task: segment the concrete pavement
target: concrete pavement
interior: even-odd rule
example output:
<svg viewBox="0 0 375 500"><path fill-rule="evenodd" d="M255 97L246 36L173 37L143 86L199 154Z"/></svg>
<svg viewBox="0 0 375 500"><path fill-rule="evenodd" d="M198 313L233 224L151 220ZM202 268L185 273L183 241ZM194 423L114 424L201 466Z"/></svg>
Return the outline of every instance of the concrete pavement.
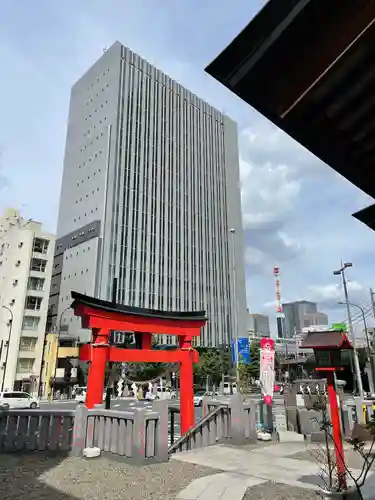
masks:
<svg viewBox="0 0 375 500"><path fill-rule="evenodd" d="M256 445L252 448L218 445L176 454L171 459L221 470L224 472L193 481L190 485L177 495L176 500L242 500L247 488L271 481L280 484L316 491L320 491L319 480L320 465L315 462L290 458L290 456L307 449L313 449L319 447L315 444L307 446L303 443L278 443L267 446ZM373 494L375 483L375 473L370 473L362 493L365 499L373 498ZM352 470L354 476L359 476L360 471Z"/></svg>

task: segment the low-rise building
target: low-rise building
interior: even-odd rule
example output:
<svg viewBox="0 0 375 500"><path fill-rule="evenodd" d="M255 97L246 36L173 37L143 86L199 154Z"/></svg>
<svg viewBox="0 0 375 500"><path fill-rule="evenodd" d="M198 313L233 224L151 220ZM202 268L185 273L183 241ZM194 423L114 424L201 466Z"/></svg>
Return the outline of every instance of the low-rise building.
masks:
<svg viewBox="0 0 375 500"><path fill-rule="evenodd" d="M16 209L7 209L0 218L0 391L23 390L29 392L34 395L38 393L42 358L53 260L55 236L43 230L42 224L31 219L24 219Z"/></svg>
<svg viewBox="0 0 375 500"><path fill-rule="evenodd" d="M74 385L80 385L78 364L79 352L79 348L75 339L65 338L57 333L46 333L41 377L41 397L50 399L55 396L60 395L70 396Z"/></svg>

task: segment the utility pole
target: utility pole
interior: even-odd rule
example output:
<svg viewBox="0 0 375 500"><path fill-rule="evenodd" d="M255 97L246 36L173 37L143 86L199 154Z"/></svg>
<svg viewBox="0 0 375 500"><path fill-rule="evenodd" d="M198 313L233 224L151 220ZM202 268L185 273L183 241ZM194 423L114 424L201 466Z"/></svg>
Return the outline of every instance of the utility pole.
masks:
<svg viewBox="0 0 375 500"><path fill-rule="evenodd" d="M353 355L354 367L357 385L358 391L361 398L363 401L364 395L363 386L359 361L358 352L356 346L356 339L355 332L353 326L347 287L347 282L345 272L345 270L353 265L350 261L345 263L341 262L341 268L333 272L334 275L341 275L344 291L345 303L347 311L349 330L351 337L353 345Z"/></svg>
<svg viewBox="0 0 375 500"><path fill-rule="evenodd" d="M114 393L114 387L113 366L113 362L109 362L108 364L109 372L108 384L106 390L104 405L105 403L105 409L110 409L111 407L111 397ZM113 278L112 287L112 303L115 304L117 303L117 288L118 282L117 278Z"/></svg>
<svg viewBox="0 0 375 500"><path fill-rule="evenodd" d="M374 319L375 317L375 308L374 293L372 288L370 288L370 296L371 302L373 313Z"/></svg>
<svg viewBox="0 0 375 500"><path fill-rule="evenodd" d="M369 339L369 335L366 318L365 312L363 308L357 304L349 302L350 307L355 307L359 309L361 313L363 321L366 340L367 348L367 357L366 361L370 362L370 375L368 373L370 390L371 394L375 394L375 375L374 358L372 354L372 351ZM343 302L339 302L339 304L344 304Z"/></svg>
<svg viewBox="0 0 375 500"><path fill-rule="evenodd" d="M8 361L12 331L13 322L14 318L12 310L6 306L2 305L1 307L9 312L10 316L10 319L8 324L9 328L9 332L7 344L6 343L7 350L4 364L4 368L1 386L1 390L3 393L5 383L8 365Z"/></svg>
<svg viewBox="0 0 375 500"><path fill-rule="evenodd" d="M236 278L235 255L235 229L231 227L230 232L232 239L232 272L233 294L233 330L234 328L233 336L235 344L234 346L235 360L236 378L237 392L240 392L240 382L239 359L238 332L237 318L237 314L238 306L237 308L236 285Z"/></svg>

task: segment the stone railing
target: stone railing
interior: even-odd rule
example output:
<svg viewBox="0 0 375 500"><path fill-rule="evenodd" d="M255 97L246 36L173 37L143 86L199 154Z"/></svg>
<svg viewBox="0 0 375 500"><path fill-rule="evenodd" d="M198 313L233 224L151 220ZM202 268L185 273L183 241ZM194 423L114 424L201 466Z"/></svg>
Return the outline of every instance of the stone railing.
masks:
<svg viewBox="0 0 375 500"><path fill-rule="evenodd" d="M310 440L317 441L324 440L325 435L321 428L322 415L321 411L313 409L315 401L319 401L319 397L315 395L309 396L302 396L292 392L285 395L285 402L288 430L302 434ZM367 415L371 413L372 409L372 401L363 401L359 398L353 398L341 393L339 395L339 403L341 422L341 429L344 437L349 438L356 423L363 423L363 406L366 406ZM329 418L329 405L327 405L328 413Z"/></svg>
<svg viewBox="0 0 375 500"><path fill-rule="evenodd" d="M75 413L75 421L72 445L72 455L81 456L85 448L99 448L102 453L111 455L135 464L144 464L168 461L168 401L158 401L153 403L152 408L143 406L134 406L127 411L120 411L106 410L100 406L92 410L88 410L83 406L78 407Z"/></svg>
<svg viewBox="0 0 375 500"><path fill-rule="evenodd" d="M2 413L0 416L0 453L9 452L22 452L26 451L33 452L38 451L43 452L47 451L52 452L69 452L72 446L74 419L75 411L53 411L29 410L27 411L12 411L8 413Z"/></svg>
<svg viewBox="0 0 375 500"><path fill-rule="evenodd" d="M258 401L252 400L244 403L241 395L236 395L218 400L206 399L203 404L203 418L184 436L179 436L176 419L180 409L168 405L168 401L160 400L147 405L141 404L132 405L125 411L105 410L102 405L90 410L82 405L78 406L75 411L63 410L48 411L42 410L18 410L5 413L0 416L0 452L22 452L26 451L39 452L67 453L81 457L86 449L98 448L102 454L109 454L113 457L136 464L144 464L167 461L170 453L211 445L228 439L233 444L242 444L256 439L256 425L260 420L261 408ZM177 431L175 436L175 422Z"/></svg>
<svg viewBox="0 0 375 500"><path fill-rule="evenodd" d="M144 406L138 407L134 406L127 411L118 411L106 410L100 406L90 411L82 405L77 407L75 411L14 410L0 414L0 452L50 452L57 453L62 452L81 457L85 448L99 448L102 453L129 461L134 464L153 463L168 460L168 404L165 400L153 403L152 409Z"/></svg>
<svg viewBox="0 0 375 500"><path fill-rule="evenodd" d="M256 441L257 437L256 431L257 417L257 401L251 401L244 403L241 394L235 394L228 400L227 398L220 400L204 399L203 404L203 417L197 422L195 426L173 443L169 448L169 454L176 452L190 450L207 446L213 445L221 441L227 440L234 444L244 444L247 442Z"/></svg>

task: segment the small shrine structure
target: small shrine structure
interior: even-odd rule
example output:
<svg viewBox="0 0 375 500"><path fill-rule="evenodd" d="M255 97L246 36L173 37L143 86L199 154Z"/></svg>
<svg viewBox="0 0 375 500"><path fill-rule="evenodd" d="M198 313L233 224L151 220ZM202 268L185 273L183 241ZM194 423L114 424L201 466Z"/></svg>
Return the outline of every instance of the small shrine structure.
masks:
<svg viewBox="0 0 375 500"><path fill-rule="evenodd" d="M348 338L347 333L337 330L330 330L323 332L310 332L302 343L301 348L308 349L313 349L316 363L316 371L323 372L327 382L328 401L330 409L332 428L332 437L334 441L335 454L339 481L345 489L347 484L346 477L346 471L341 430L341 423L336 386L336 381L335 372L344 370L342 354L344 350L352 350L353 347Z"/></svg>

